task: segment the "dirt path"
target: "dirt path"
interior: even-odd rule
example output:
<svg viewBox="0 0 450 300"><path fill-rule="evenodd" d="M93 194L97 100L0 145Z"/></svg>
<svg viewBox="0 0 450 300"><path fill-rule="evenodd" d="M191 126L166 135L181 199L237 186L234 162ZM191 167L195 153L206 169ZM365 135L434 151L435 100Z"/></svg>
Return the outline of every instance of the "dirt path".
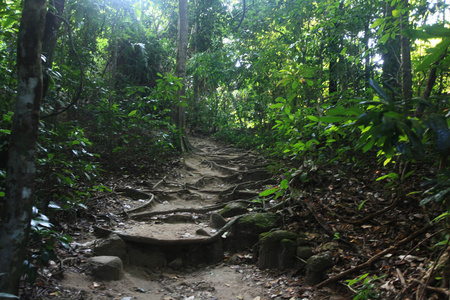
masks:
<svg viewBox="0 0 450 300"><path fill-rule="evenodd" d="M209 139L191 138L191 143L196 149L195 154L190 154L180 159L179 167L168 174L164 174L159 178L144 178L138 182L127 180L117 182L112 194L105 200L109 209L102 215L97 214L93 228L97 236L114 231L135 248L128 248L127 259L122 280L116 281L99 281L89 275L86 260L93 252L93 247L100 239L93 239L92 233L81 234L72 245L74 254L64 262L64 278L58 282L59 289L51 292L48 298L71 299L151 299L301 299L294 296L300 294L298 282L294 279L258 270L252 263L251 252L230 253L226 251L210 255L209 245L218 245L212 240L221 240L225 231L210 225L210 214L217 211L230 201L247 202L256 197L271 181L271 176L266 169L267 163L254 154L221 145ZM175 266L172 262L178 259L183 264ZM306 289L303 293L306 297L308 293Z"/></svg>

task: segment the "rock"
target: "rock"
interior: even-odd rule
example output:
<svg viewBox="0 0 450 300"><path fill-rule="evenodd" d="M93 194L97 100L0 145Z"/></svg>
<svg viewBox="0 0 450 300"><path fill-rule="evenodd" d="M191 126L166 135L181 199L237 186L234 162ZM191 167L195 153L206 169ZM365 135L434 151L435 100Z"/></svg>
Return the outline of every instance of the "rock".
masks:
<svg viewBox="0 0 450 300"><path fill-rule="evenodd" d="M310 258L313 254L312 248L307 246L298 246L296 250L296 256L302 259L306 260Z"/></svg>
<svg viewBox="0 0 450 300"><path fill-rule="evenodd" d="M258 243L260 233L267 232L271 229L276 227L280 225L281 217L273 213L255 213L241 218L233 225L229 239L226 240L227 244L231 251L234 250L242 250L248 248L252 248L254 244Z"/></svg>
<svg viewBox="0 0 450 300"><path fill-rule="evenodd" d="M88 259L88 262L91 267L91 274L96 278L100 280L120 280L122 276L123 269L123 265L121 259L116 256L99 256L93 257Z"/></svg>
<svg viewBox="0 0 450 300"><path fill-rule="evenodd" d="M260 234L260 239L257 247L254 248L258 255L258 267L261 269L265 269L278 268L280 271L293 266L295 262L296 246L297 246L295 241L299 236L298 234L287 231L278 230Z"/></svg>
<svg viewBox="0 0 450 300"><path fill-rule="evenodd" d="M94 247L93 251L95 256L117 256L122 260L126 260L127 254L127 248L126 244L117 234L111 233L107 238L102 240L96 245Z"/></svg>
<svg viewBox="0 0 450 300"><path fill-rule="evenodd" d="M280 241L280 247L278 251L279 252L278 261L278 269L280 270L284 270L293 267L295 263L296 245L294 241L289 239L284 239Z"/></svg>
<svg viewBox="0 0 450 300"><path fill-rule="evenodd" d="M181 258L177 258L175 259L168 264L168 267L174 270L177 270L181 268L183 264L183 262Z"/></svg>
<svg viewBox="0 0 450 300"><path fill-rule="evenodd" d="M233 217L239 215L247 213L247 205L246 203L238 202L232 202L228 204L218 213L224 218Z"/></svg>
<svg viewBox="0 0 450 300"><path fill-rule="evenodd" d="M260 234L260 243L271 243L278 242L284 239L292 240L296 240L299 236L298 234L288 231L280 230L274 230L276 231L265 232Z"/></svg>
<svg viewBox="0 0 450 300"><path fill-rule="evenodd" d="M223 216L218 213L212 213L210 217L210 224L212 228L219 229L223 227L227 222Z"/></svg>
<svg viewBox="0 0 450 300"><path fill-rule="evenodd" d="M331 252L322 252L324 253L317 254L310 257L307 261L307 266L306 279L309 284L314 285L319 283L324 280L326 270L332 266L333 266L333 256Z"/></svg>
<svg viewBox="0 0 450 300"><path fill-rule="evenodd" d="M203 228L199 228L201 229L196 230L196 234L198 235L205 236L211 236L210 234L206 232Z"/></svg>

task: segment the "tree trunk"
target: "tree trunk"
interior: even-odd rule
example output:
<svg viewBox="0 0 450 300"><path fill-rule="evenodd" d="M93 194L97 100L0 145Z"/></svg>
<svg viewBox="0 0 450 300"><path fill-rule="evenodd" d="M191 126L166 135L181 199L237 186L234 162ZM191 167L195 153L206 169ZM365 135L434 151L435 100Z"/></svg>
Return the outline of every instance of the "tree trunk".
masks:
<svg viewBox="0 0 450 300"><path fill-rule="evenodd" d="M410 39L403 35L402 34L401 39L402 69L401 67L402 73L402 94L403 100L407 100L412 98L412 83L411 50ZM409 26L409 14L407 10L402 16L401 25L401 32ZM407 9L408 7L408 0L404 0L403 3L404 8Z"/></svg>
<svg viewBox="0 0 450 300"><path fill-rule="evenodd" d="M53 64L54 56L56 45L58 38L58 31L63 20L54 15L62 16L64 10L65 0L50 0L49 4L54 6L56 8L56 12L49 12L46 14L46 18L44 34L42 45L42 54L47 58L43 63L44 67L51 68Z"/></svg>
<svg viewBox="0 0 450 300"><path fill-rule="evenodd" d="M188 34L188 0L179 0L178 23L178 43L177 60L175 74L177 77L182 78L182 88L178 92L178 103L175 104L173 118L174 123L181 133L180 151L185 152L189 151L188 144L183 136L185 132L185 121L186 103L185 99L186 89L186 72L187 56Z"/></svg>
<svg viewBox="0 0 450 300"><path fill-rule="evenodd" d="M43 90L41 56L46 11L46 0L25 0L18 37L17 58L18 82L17 97L9 146L9 157L7 169L6 188L0 233L0 275L0 288L2 292L14 294L18 293L20 279L23 263L26 253L27 240L29 233L33 202L33 187L36 170L35 165L35 153L39 119L39 114Z"/></svg>
<svg viewBox="0 0 450 300"><path fill-rule="evenodd" d="M64 10L65 0L50 0L48 3L56 8L56 12L54 13L52 12L47 12L45 19L44 34L42 44L42 53L45 58L43 62L44 73L43 82L43 97L46 96L49 85L49 81L50 79L46 71L52 68L54 57L55 50L58 38L58 33L62 20L54 14L57 13L58 16L62 16L63 10Z"/></svg>
<svg viewBox="0 0 450 300"><path fill-rule="evenodd" d="M384 52L382 55L383 62L382 71L382 78L383 82L388 84L395 89L400 89L400 78L399 74L400 68L400 38L398 37L393 38L395 39L389 38L384 47ZM385 27L387 28L393 26L394 20L390 19L390 16L392 16L393 7L389 1L385 3L385 16L390 24Z"/></svg>

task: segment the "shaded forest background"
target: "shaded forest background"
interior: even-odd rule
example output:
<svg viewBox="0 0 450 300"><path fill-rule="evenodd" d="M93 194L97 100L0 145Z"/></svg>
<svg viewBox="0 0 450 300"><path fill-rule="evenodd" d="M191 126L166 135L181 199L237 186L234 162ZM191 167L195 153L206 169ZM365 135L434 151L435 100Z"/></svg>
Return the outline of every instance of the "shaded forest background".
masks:
<svg viewBox="0 0 450 300"><path fill-rule="evenodd" d="M189 2L186 75L180 77L177 71L179 1L128 1L54 0L48 2L42 45L42 102L37 136L36 163L29 243L36 251L27 259L28 265L43 263L50 258L56 241L66 243L71 239L51 225L52 219L63 215L73 219L86 207L94 194L108 190L102 183L102 177L109 172L132 175L152 171L165 165L167 158L189 150L183 137L192 134L207 134L244 148L251 148L282 162L273 169L284 178L282 184L264 193L279 197L294 188L291 182L309 183L308 171L324 165L341 165L371 170L378 168L387 193L394 193L410 205L432 207L431 220L441 231L436 247L448 247L450 176L448 157L450 153L449 57L450 33L447 1L377 0L364 1L330 0L319 1L281 0L194 0ZM24 9L22 1L3 0L0 4L0 108L2 116L0 123L0 189L2 221L10 218L7 203L7 160L16 100L21 88L16 65L21 17ZM401 186L412 176L419 176L422 184L413 192L402 194ZM418 171L428 169L430 176L424 177ZM185 121L180 122L180 111Z"/></svg>

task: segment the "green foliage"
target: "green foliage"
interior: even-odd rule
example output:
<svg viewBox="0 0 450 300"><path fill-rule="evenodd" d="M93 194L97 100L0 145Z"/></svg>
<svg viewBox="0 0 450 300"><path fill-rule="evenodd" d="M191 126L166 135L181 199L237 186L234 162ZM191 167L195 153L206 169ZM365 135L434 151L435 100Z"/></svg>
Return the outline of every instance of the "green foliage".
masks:
<svg viewBox="0 0 450 300"><path fill-rule="evenodd" d="M427 180L422 186L427 189L423 192L423 195L429 195L421 200L420 205L425 205L430 202L441 203L449 203L446 201L450 199L450 171L445 169L442 173L441 171L437 177L437 178Z"/></svg>
<svg viewBox="0 0 450 300"><path fill-rule="evenodd" d="M406 103L395 98L386 91L381 88L375 81L371 81L372 86L378 94L372 101L367 101L360 103L367 106L367 111L356 120L355 125L359 127L362 134L357 145L365 152L369 151L374 145L382 149L382 153L386 158L385 164L391 161L395 154L400 153L410 159L420 157L424 155L424 148L422 142L422 138L425 129L419 120L406 115Z"/></svg>
<svg viewBox="0 0 450 300"><path fill-rule="evenodd" d="M369 277L369 273L366 273L356 278L350 280L346 280L348 287L357 295L352 300L356 300L377 299L379 296L379 292L375 290L375 286L374 282L386 276L382 276L381 277L375 276ZM359 286L356 288L352 287L354 286Z"/></svg>
<svg viewBox="0 0 450 300"><path fill-rule="evenodd" d="M259 194L259 197L266 197L270 196L274 194L274 199L276 199L283 195L289 188L289 180L287 179L283 179L278 186L270 188L264 191Z"/></svg>
<svg viewBox="0 0 450 300"><path fill-rule="evenodd" d="M92 143L87 139L84 129L75 126L70 122L66 123L60 123L55 126L46 123L42 123L41 132L38 145L38 153L37 164L38 168L37 185L37 199L42 202L39 204L45 210L50 203L56 203L61 209L71 211L86 207L84 203L91 195L93 189L89 184L95 184L100 172L98 161L99 155L92 152ZM51 194L46 190L51 189Z"/></svg>
<svg viewBox="0 0 450 300"><path fill-rule="evenodd" d="M59 244L69 249L69 243L71 240L70 236L61 234L62 233L52 228L54 227L47 216L39 212L37 208L33 206L29 246L31 250L29 259L24 262L24 272L27 276L29 282L34 283L37 277L37 269L49 264L47 263L51 260L56 260L57 258L55 250L58 244Z"/></svg>

